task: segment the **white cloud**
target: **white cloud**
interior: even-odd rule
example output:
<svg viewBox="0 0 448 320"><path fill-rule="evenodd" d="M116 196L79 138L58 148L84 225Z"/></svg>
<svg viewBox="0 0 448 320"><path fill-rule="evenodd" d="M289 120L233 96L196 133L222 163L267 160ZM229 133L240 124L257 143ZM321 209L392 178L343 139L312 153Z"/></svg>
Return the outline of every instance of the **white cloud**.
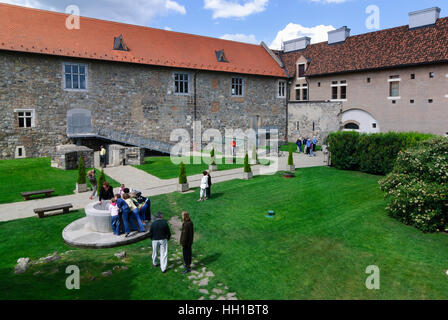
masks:
<svg viewBox="0 0 448 320"><path fill-rule="evenodd" d="M172 31L172 28L171 28L167 26L166 27L165 25L164 30L168 31Z"/></svg>
<svg viewBox="0 0 448 320"><path fill-rule="evenodd" d="M252 35L238 34L226 34L222 36L221 35L220 39L230 40L235 41L249 43L253 44L257 44L259 43L256 39L255 35L251 34Z"/></svg>
<svg viewBox="0 0 448 320"><path fill-rule="evenodd" d="M313 27L305 27L299 24L289 23L284 29L279 31L276 37L271 44L270 48L278 50L282 48L282 42L298 38L305 36L311 37L311 43L316 43L321 42L328 41L328 31L336 30L333 26L329 25L320 25Z"/></svg>
<svg viewBox="0 0 448 320"><path fill-rule="evenodd" d="M222 18L243 18L253 14L263 12L266 8L269 0L256 0L244 1L241 4L240 1L216 0L204 0L204 8L207 9L212 10L213 14L213 19Z"/></svg>
<svg viewBox="0 0 448 320"><path fill-rule="evenodd" d="M157 16L171 14L186 14L186 8L177 1L171 0L129 0L125 1L121 0L78 0L76 3L80 10L80 15L90 17L101 19L140 25L147 25ZM74 0L0 0L0 2L60 12L65 12L66 7L73 4Z"/></svg>

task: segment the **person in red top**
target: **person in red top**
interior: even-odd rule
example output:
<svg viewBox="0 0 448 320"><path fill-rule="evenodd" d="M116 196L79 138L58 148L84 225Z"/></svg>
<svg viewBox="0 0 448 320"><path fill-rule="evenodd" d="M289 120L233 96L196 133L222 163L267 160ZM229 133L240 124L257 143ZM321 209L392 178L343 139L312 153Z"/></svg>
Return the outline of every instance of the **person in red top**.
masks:
<svg viewBox="0 0 448 320"><path fill-rule="evenodd" d="M235 155L236 141L234 138L231 143L231 148L233 158Z"/></svg>

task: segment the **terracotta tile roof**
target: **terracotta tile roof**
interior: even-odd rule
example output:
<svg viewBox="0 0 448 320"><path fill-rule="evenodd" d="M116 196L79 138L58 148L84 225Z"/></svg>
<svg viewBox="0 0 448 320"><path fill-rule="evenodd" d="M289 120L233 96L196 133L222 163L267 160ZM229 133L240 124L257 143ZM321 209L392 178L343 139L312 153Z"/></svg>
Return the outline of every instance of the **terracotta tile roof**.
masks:
<svg viewBox="0 0 448 320"><path fill-rule="evenodd" d="M0 4L0 50L5 50L27 52L60 56L135 63L170 67L205 70L280 77L285 77L285 72L262 46L169 31L81 17L79 30L69 30L65 27L67 14L58 13L21 7L12 5ZM114 38L123 35L123 39L130 51L123 51L113 50ZM216 50L224 50L228 63L223 62L218 63L216 57Z"/></svg>
<svg viewBox="0 0 448 320"><path fill-rule="evenodd" d="M295 64L302 55L311 61L305 75L312 76L389 68L409 65L448 62L448 18L442 18L437 21L436 25L409 30L408 25L350 37L343 43L329 45L325 42L310 45L304 50L288 53L279 53L286 66L289 76L293 77L296 72Z"/></svg>

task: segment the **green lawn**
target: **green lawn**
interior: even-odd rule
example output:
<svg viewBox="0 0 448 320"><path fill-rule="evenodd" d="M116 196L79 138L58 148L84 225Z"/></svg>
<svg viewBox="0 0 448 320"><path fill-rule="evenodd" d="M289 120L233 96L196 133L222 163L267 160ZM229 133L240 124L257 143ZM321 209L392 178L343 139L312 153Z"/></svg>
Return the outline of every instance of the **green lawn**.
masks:
<svg viewBox="0 0 448 320"><path fill-rule="evenodd" d="M236 180L214 185L212 189L212 200L198 204L198 192L183 195L176 193L151 198L153 211L161 210L169 218L174 215L180 216L182 210L189 210L195 225L194 256L203 255L199 260L215 273L214 283L219 282L229 286L229 292L236 292L239 299L448 299L448 278L444 273L448 268L448 234L425 234L412 227L406 226L389 217L384 209L385 203L378 185L378 177L357 172L343 171L325 167L297 170L295 179L284 179L281 174L259 177L249 181ZM151 252L140 248L150 246L149 240L123 248L100 250L71 249L61 240L61 232L68 223L82 216L82 212L40 220L33 218L0 224L0 299L197 299L201 296L192 281L171 270L165 274L152 267ZM19 257L39 258L55 251L62 252L74 250L69 256L46 267L33 266L24 275L13 275L13 269ZM81 268L81 291L69 291L65 289L65 267L73 263ZM121 264L112 254L124 249L128 252L130 270L115 272L109 279L98 276L104 271ZM365 283L367 275L364 270L371 265L377 265L381 271L381 290L366 290ZM268 209L276 212L276 219L264 218ZM170 242L170 254L175 250L175 244ZM98 277L93 281L88 281L92 275ZM42 269L42 274L32 275Z"/></svg>
<svg viewBox="0 0 448 320"><path fill-rule="evenodd" d="M150 157L145 159L145 164L134 166L137 168L157 177L161 179L166 179L177 178L179 175L179 165L173 164L170 157ZM186 166L186 172L188 177L193 175L200 174L204 171L208 170L209 164L199 157L182 157ZM226 170L234 169L243 167L243 164L225 164L223 159L221 165L217 161L219 171ZM194 164L193 161L201 162L199 164ZM190 164L185 163L189 160ZM220 159L216 160L220 162Z"/></svg>
<svg viewBox="0 0 448 320"><path fill-rule="evenodd" d="M73 194L75 189L78 172L77 170L63 170L51 167L51 158L34 158L32 159L0 160L0 180L3 182L0 186L0 203L7 203L23 201L23 197L21 196L21 192L34 191L48 189L54 189L55 191L51 196L57 196ZM121 185L109 177L105 178L111 183L113 187L117 187ZM97 170L97 179L100 173ZM39 198L39 196L33 196L33 198Z"/></svg>

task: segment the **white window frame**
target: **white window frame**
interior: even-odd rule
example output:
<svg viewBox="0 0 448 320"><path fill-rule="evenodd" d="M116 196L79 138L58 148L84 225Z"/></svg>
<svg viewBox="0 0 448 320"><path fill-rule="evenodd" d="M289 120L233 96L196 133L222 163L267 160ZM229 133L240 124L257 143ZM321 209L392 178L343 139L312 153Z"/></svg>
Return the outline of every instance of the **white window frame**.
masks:
<svg viewBox="0 0 448 320"><path fill-rule="evenodd" d="M282 99L286 98L287 86L287 84L285 80L279 80L277 84L277 98L281 98ZM283 88L281 87L283 84ZM281 94L282 92L283 94L283 95Z"/></svg>
<svg viewBox="0 0 448 320"><path fill-rule="evenodd" d="M396 96L391 96L391 83L395 82L399 82L397 83L400 84L401 80L401 77L398 75L393 75L395 76L390 76L388 80L389 87L388 90L388 100L400 100L401 98L401 96L400 95ZM398 95L400 92L400 85L399 86L398 91Z"/></svg>
<svg viewBox="0 0 448 320"><path fill-rule="evenodd" d="M306 65L308 64L304 63L298 63L297 66L297 80L302 80L306 78L305 76L301 77L300 78L299 67L300 65L304 65L304 73L306 73Z"/></svg>
<svg viewBox="0 0 448 320"><path fill-rule="evenodd" d="M308 84L304 83L306 84L297 84L295 87L296 96L296 100L294 101L309 101L309 88ZM306 89L307 91L307 100L303 99L303 90ZM298 98L297 96L297 89L300 93Z"/></svg>
<svg viewBox="0 0 448 320"><path fill-rule="evenodd" d="M242 77L232 77L231 80L230 92L232 97L244 97L245 93L245 79ZM233 92L233 80L235 79L241 79L241 95L235 94ZM238 83L237 85L239 85Z"/></svg>
<svg viewBox="0 0 448 320"><path fill-rule="evenodd" d="M31 127L18 127L21 129L35 128L35 109L14 109L14 113L20 113L24 112L22 113L30 112L31 114ZM18 114L17 115L17 121L19 117L19 115ZM26 119L26 116L25 117ZM26 122L25 123L26 125Z"/></svg>
<svg viewBox="0 0 448 320"><path fill-rule="evenodd" d="M64 91L75 92L87 92L89 87L89 80L88 82L89 74L89 69L87 64L71 62L63 62L62 65L62 83L63 89ZM65 67L68 65L76 65L79 67L81 66L85 68L85 89L80 89L66 88L66 78Z"/></svg>
<svg viewBox="0 0 448 320"><path fill-rule="evenodd" d="M178 71L180 72L173 72L172 79L173 77L173 91L174 95L183 96L190 96L191 94L191 74L188 72L184 72ZM188 93L176 92L176 80L176 75L188 75L187 86ZM178 81L186 82L185 81L185 80L177 80Z"/></svg>
<svg viewBox="0 0 448 320"><path fill-rule="evenodd" d="M330 101L335 102L345 102L349 100L347 98L343 99L341 97L341 91L339 88L342 87L346 87L346 98L347 96L347 89L348 85L346 80L342 80L338 81L334 80L331 84L331 89L333 90L334 87L338 87L337 94L338 98L336 99L334 99L331 97ZM333 94L331 91L331 95ZM332 83L335 82L337 83Z"/></svg>
<svg viewBox="0 0 448 320"><path fill-rule="evenodd" d="M17 146L15 150L15 159L22 159L26 158L26 150L24 146ZM18 154L18 150L21 149L22 149L22 154L20 157Z"/></svg>

